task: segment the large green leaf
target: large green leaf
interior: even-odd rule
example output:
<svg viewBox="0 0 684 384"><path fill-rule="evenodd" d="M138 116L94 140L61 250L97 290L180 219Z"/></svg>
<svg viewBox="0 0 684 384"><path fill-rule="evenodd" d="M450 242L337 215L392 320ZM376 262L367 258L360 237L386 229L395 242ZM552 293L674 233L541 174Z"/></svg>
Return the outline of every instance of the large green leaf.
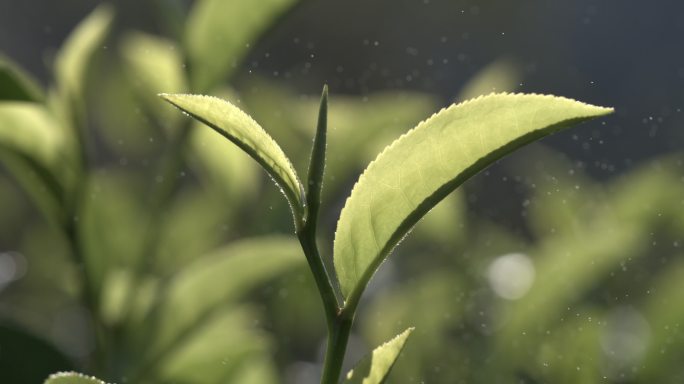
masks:
<svg viewBox="0 0 684 384"><path fill-rule="evenodd" d="M90 61L93 55L99 48L105 37L113 18L113 13L112 8L106 5L102 5L95 9L85 20L81 22L71 34L61 49L56 59L55 66L56 78L58 85L62 92L70 97L81 97L83 91L84 83Z"/></svg>
<svg viewBox="0 0 684 384"><path fill-rule="evenodd" d="M364 288L382 261L417 222L424 215L442 199L471 176L503 156L528 143L575 123L610 113L612 109L593 106L564 98L542 95L506 94L493 94L452 106L437 113L397 140L387 148L366 169L355 186L341 213L334 244L334 261L342 291L352 306L356 304Z"/></svg>
<svg viewBox="0 0 684 384"><path fill-rule="evenodd" d="M275 141L252 118L235 106L226 101L210 96L170 94L162 94L163 98L198 120L207 125L223 136L229 139L253 158L266 170L282 190L290 204L295 220L295 225L299 225L302 219L304 207L304 189L289 159Z"/></svg>
<svg viewBox="0 0 684 384"><path fill-rule="evenodd" d="M94 377L84 375L79 373L73 372L61 372L52 375L46 380L44 384L106 384L106 383Z"/></svg>
<svg viewBox="0 0 684 384"><path fill-rule="evenodd" d="M35 80L14 63L0 55L0 100L31 101L41 101L44 97L43 91L36 80Z"/></svg>
<svg viewBox="0 0 684 384"><path fill-rule="evenodd" d="M360 361L355 368L348 373L344 382L346 384L382 384L387 376L393 365L403 348L408 337L414 329L410 328L391 340L373 350L373 352Z"/></svg>
<svg viewBox="0 0 684 384"><path fill-rule="evenodd" d="M241 61L260 34L264 32L273 21L277 17L298 1L296 0L262 0L257 2L250 0L204 0L197 1L188 18L185 39L185 44L191 69L193 90L199 92L206 92L210 90L237 68Z"/></svg>

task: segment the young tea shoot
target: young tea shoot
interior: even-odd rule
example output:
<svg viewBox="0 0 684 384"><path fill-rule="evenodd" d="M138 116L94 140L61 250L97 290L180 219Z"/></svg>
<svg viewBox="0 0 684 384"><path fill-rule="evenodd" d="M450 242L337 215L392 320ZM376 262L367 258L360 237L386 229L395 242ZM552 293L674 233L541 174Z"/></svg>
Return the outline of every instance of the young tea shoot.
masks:
<svg viewBox="0 0 684 384"><path fill-rule="evenodd" d="M500 158L529 143L575 124L611 113L613 109L590 105L562 97L533 94L491 94L450 106L436 113L393 142L366 168L355 185L342 210L337 226L333 248L334 274L327 270L316 244L316 230L325 161L327 121L327 86L323 92L306 188L302 184L286 154L256 121L229 102L210 96L179 94L164 94L160 96L187 114L207 125L242 149L265 169L284 194L291 208L295 230L313 275L324 306L328 332L328 341L321 384L339 383L344 355L359 301L368 283L381 264L420 219L451 192L471 177ZM374 384L383 382L410 333L409 329L373 352L346 376L345 382Z"/></svg>

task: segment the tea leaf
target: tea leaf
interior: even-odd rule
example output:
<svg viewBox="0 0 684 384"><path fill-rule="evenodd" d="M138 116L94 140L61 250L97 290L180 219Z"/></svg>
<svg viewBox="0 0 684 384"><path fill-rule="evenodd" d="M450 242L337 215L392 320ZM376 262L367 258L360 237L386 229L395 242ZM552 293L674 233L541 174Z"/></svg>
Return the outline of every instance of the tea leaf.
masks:
<svg viewBox="0 0 684 384"><path fill-rule="evenodd" d="M460 91L458 97L458 101L463 101L495 92L510 92L514 91L520 82L522 76L521 69L516 63L508 59L499 59L494 61L475 74L463 87Z"/></svg>
<svg viewBox="0 0 684 384"><path fill-rule="evenodd" d="M247 154L226 140L218 133L205 127L196 127L190 137L190 144L193 157L191 163L197 171L199 177L210 188L217 191L223 201L230 205L226 210L230 211L241 206L258 195L257 191L260 184L261 176L259 167ZM196 125L202 125L198 121Z"/></svg>
<svg viewBox="0 0 684 384"><path fill-rule="evenodd" d="M593 106L564 98L540 95L506 94L492 94L449 107L434 115L395 141L369 165L357 182L341 213L334 242L334 261L343 294L347 297L348 305L356 305L364 288L382 261L417 222L424 215L441 200L470 177L506 154L528 143L573 124L610 113L612 109Z"/></svg>
<svg viewBox="0 0 684 384"><path fill-rule="evenodd" d="M195 332L184 336L183 342L178 344L172 349L165 351L158 369L154 369L154 376L159 376L159 382L205 383L236 382L228 379L241 365L250 356L264 355L270 346L270 340L267 334L256 325L259 321L258 312L248 306L235 306L231 307L220 307L220 311L213 313L206 319L202 319L203 326Z"/></svg>
<svg viewBox="0 0 684 384"><path fill-rule="evenodd" d="M396 360L403 348L408 337L414 329L410 328L391 340L373 350L374 351L359 362L355 368L348 373L343 383L348 384L379 384L383 383Z"/></svg>
<svg viewBox="0 0 684 384"><path fill-rule="evenodd" d="M44 384L106 384L106 383L94 377L87 376L79 373L73 372L61 372L52 375L46 380Z"/></svg>
<svg viewBox="0 0 684 384"><path fill-rule="evenodd" d="M5 57L0 56L0 100L28 101L41 102L44 98L43 91L37 81L15 64Z"/></svg>
<svg viewBox="0 0 684 384"><path fill-rule="evenodd" d="M174 93L187 91L187 83L184 71L183 59L179 48L170 40L136 31L126 36L121 44L121 52L126 64L125 69L135 86L137 93L149 109L162 121L175 121L179 116L167 105L161 105L153 95L161 92Z"/></svg>
<svg viewBox="0 0 684 384"><path fill-rule="evenodd" d="M211 313L222 308L222 304L231 302L256 286L304 262L299 245L293 237L262 237L237 242L213 252L209 255L203 257L186 267L172 279L168 289L168 297L161 304L160 318L165 320L155 331L154 343L149 348L156 353L161 353L171 345L176 344L180 338L188 337L201 324L209 318Z"/></svg>
<svg viewBox="0 0 684 384"><path fill-rule="evenodd" d="M64 142L62 132L56 124L53 117L41 104L13 101L0 103L0 145L6 146L33 158L46 166L53 165Z"/></svg>
<svg viewBox="0 0 684 384"><path fill-rule="evenodd" d="M64 218L60 205L63 194L63 180L59 177L64 175L56 166L64 160L59 156L63 153L64 141L62 133L56 125L54 119L42 105L34 103L13 101L0 103L0 155L4 164L32 197L48 219L58 223Z"/></svg>
<svg viewBox="0 0 684 384"><path fill-rule="evenodd" d="M207 125L234 143L259 163L269 174L282 190L290 205L297 227L301 224L304 207L304 189L290 161L275 141L248 115L235 106L226 101L211 96L172 94L162 94L161 97L201 122Z"/></svg>
<svg viewBox="0 0 684 384"><path fill-rule="evenodd" d="M296 0L262 0L257 2L250 0L204 0L198 1L188 17L185 39L185 45L189 58L189 64L192 69L192 89L197 92L205 92L210 91L212 87L228 77L238 65L258 36L262 33L272 24L273 20L298 1Z"/></svg>
<svg viewBox="0 0 684 384"><path fill-rule="evenodd" d="M89 63L91 58L100 46L105 37L113 18L113 13L112 8L106 5L102 5L97 8L83 21L78 26L71 34L60 51L56 59L55 66L55 74L59 89L70 97L81 97Z"/></svg>

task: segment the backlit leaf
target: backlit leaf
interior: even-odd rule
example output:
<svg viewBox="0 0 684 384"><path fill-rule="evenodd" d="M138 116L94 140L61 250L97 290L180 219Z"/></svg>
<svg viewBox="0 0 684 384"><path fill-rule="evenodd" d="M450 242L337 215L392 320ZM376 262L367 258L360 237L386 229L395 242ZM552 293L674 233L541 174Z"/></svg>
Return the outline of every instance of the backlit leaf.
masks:
<svg viewBox="0 0 684 384"><path fill-rule="evenodd" d="M234 143L259 163L269 174L282 190L290 204L295 220L295 226L300 224L304 206L304 189L290 161L276 142L248 115L235 106L226 101L214 97L197 95L163 94L161 97L211 128Z"/></svg>
<svg viewBox="0 0 684 384"><path fill-rule="evenodd" d="M160 319L164 320L155 330L154 344L149 346L152 352L159 353L176 342L179 337L184 337L204 321L208 319L213 312L221 309L223 304L229 303L264 282L304 262L298 242L292 237L262 237L233 243L197 260L185 268L176 276L170 282L166 299L160 304Z"/></svg>
<svg viewBox="0 0 684 384"><path fill-rule="evenodd" d="M73 372L61 372L52 375L46 380L44 384L106 384L106 383L94 377L87 376L79 373Z"/></svg>
<svg viewBox="0 0 684 384"><path fill-rule="evenodd" d="M355 368L348 373L344 382L346 384L380 384L384 382L386 377L403 348L408 337L414 329L409 328L398 336L373 350L373 352L365 357Z"/></svg>
<svg viewBox="0 0 684 384"><path fill-rule="evenodd" d="M470 177L503 156L528 143L573 124L610 113L612 109L593 106L564 98L541 95L507 94L492 94L449 107L432 116L389 146L369 166L360 177L343 209L338 223L334 246L334 261L343 294L352 306L356 305L364 288L382 261L417 222L424 215L441 200Z"/></svg>
<svg viewBox="0 0 684 384"><path fill-rule="evenodd" d="M48 166L54 162L64 142L62 131L57 127L53 117L42 105L29 102L2 102L0 106L0 145L6 146L34 158L42 164Z"/></svg>

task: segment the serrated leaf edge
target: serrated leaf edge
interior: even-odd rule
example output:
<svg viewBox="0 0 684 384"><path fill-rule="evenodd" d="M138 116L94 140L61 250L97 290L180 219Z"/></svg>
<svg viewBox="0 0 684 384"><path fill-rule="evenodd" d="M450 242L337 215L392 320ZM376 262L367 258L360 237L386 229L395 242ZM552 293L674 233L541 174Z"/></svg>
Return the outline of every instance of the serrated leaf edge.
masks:
<svg viewBox="0 0 684 384"><path fill-rule="evenodd" d="M294 181L298 188L297 196L290 196L286 191L290 189L283 180L278 180L268 172L269 176L274 180L285 196L291 206L292 210L295 215L302 215L306 206L306 194L302 183L290 160L280 146L266 130L250 115L242 109L226 100L215 96L185 93L160 93L157 95L170 103L184 114L189 115L206 125L211 126L205 119L186 111L168 98L177 96L184 97L190 97L202 99L206 99L226 103L234 107L246 116L257 128L261 132L271 139L278 149L283 155L290 174L294 176ZM229 139L233 143L239 147L263 167L254 150L248 146ZM276 167L281 168L274 159L268 157ZM297 218L294 223L297 227Z"/></svg>
<svg viewBox="0 0 684 384"><path fill-rule="evenodd" d="M434 118L445 111L462 107L490 98L504 96L523 97L527 97L531 96L536 97L547 98L553 100L562 100L595 108L603 113L590 116L600 116L609 114L614 112L614 108L604 107L594 105L581 102L577 100L560 96L546 94L534 93L506 92L494 92L486 94L444 107L423 120L414 127L401 135L383 149L368 165L363 171L354 185L343 206L338 219L335 232L334 242L338 242L338 231L340 219L344 216L344 212L349 208L348 202L354 194L359 184L366 179L368 170L377 162L393 147L406 136L417 130L422 129ZM345 299L345 307L350 297L359 296L357 293L358 285L356 285ZM389 249L383 257L381 263L386 258L401 241L399 241ZM583 115L576 118L581 119ZM359 299L355 297L355 302ZM476 162L483 158L479 158Z"/></svg>
<svg viewBox="0 0 684 384"><path fill-rule="evenodd" d="M44 384L49 384L50 380L62 378L67 377L76 377L84 379L93 380L100 384L109 384L93 376L89 376L78 372L72 371L65 371L63 372L59 372L51 374L45 381Z"/></svg>
<svg viewBox="0 0 684 384"><path fill-rule="evenodd" d="M415 329L415 327L410 327L405 330L391 339L387 341L373 349L370 353L364 356L359 362L359 363L370 356L377 351L381 350L390 344L395 343L399 338L403 339L399 348L400 350L396 357L398 357L404 347L407 340L410 335ZM349 380L353 377L355 366L345 375L345 379ZM389 372L396 361L396 358L395 358L387 371L382 379L384 380Z"/></svg>

